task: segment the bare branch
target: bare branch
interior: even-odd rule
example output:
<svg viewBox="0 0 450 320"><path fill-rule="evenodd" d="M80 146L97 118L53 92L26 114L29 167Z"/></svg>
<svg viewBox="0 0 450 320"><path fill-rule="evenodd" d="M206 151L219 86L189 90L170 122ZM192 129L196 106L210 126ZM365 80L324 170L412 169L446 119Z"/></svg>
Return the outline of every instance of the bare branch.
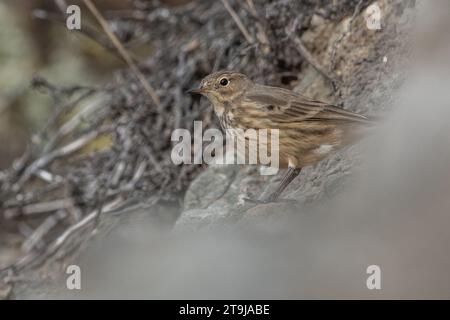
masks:
<svg viewBox="0 0 450 320"><path fill-rule="evenodd" d="M286 33L288 37L295 45L295 47L299 54L318 72L332 84L334 90L336 90L338 80L331 76L321 65L313 56L305 46L299 37L295 35L293 31L294 27L286 28Z"/></svg>
<svg viewBox="0 0 450 320"><path fill-rule="evenodd" d="M223 4L231 16L242 33L249 44L253 44L254 43L254 39L253 38L249 33L238 15L231 6L228 1L229 0L221 0Z"/></svg>
<svg viewBox="0 0 450 320"><path fill-rule="evenodd" d="M111 29L107 21L103 17L91 0L82 0L88 8L96 18L123 58L129 66L134 73L157 107L159 107L161 103L159 98L156 92L136 65L125 48L123 46L120 41Z"/></svg>

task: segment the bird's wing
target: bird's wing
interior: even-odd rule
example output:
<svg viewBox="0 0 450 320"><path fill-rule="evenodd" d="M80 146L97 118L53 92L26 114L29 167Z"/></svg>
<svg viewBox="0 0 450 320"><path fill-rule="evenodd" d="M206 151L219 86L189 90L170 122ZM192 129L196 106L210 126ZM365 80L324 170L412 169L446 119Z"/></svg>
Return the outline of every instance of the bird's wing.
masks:
<svg viewBox="0 0 450 320"><path fill-rule="evenodd" d="M313 100L291 91L280 88L264 86L260 86L247 92L242 102L245 112L252 108L254 112L253 116L270 118L274 123L293 123L305 121L341 121L348 122L371 123L371 121L365 116L345 110L340 107L316 100Z"/></svg>

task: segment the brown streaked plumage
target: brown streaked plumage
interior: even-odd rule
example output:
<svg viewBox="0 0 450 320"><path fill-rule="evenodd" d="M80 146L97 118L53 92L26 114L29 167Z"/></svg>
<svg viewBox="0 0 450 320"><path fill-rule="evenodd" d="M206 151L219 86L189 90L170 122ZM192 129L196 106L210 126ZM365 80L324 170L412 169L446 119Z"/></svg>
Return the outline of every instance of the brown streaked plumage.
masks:
<svg viewBox="0 0 450 320"><path fill-rule="evenodd" d="M286 89L256 84L243 74L232 71L221 71L209 75L202 80L200 88L192 90L190 92L204 95L210 100L223 128L260 129L279 129L279 160L281 168L288 168L288 172L275 192L264 201L274 201L291 181L299 174L302 167L314 164L339 149L354 142L362 136L363 129L372 122L365 116L345 110L340 107L320 101L310 99L302 95Z"/></svg>

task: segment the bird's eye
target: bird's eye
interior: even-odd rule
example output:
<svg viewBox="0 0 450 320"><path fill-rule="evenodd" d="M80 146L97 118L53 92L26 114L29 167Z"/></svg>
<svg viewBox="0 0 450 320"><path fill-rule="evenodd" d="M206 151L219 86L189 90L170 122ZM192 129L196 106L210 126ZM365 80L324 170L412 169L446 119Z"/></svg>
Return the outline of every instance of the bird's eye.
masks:
<svg viewBox="0 0 450 320"><path fill-rule="evenodd" d="M229 83L228 79L224 78L223 77L220 81L220 85L225 86L227 86Z"/></svg>

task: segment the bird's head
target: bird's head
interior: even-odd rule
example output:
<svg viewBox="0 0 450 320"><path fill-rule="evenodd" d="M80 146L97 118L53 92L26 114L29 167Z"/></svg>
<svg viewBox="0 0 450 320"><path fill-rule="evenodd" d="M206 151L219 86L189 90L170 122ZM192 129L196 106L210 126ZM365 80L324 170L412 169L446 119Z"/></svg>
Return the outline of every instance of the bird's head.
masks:
<svg viewBox="0 0 450 320"><path fill-rule="evenodd" d="M205 96L213 103L224 103L232 100L240 96L252 85L252 81L244 74L232 71L220 71L206 76L201 82L199 88L188 91L193 94L200 94Z"/></svg>

